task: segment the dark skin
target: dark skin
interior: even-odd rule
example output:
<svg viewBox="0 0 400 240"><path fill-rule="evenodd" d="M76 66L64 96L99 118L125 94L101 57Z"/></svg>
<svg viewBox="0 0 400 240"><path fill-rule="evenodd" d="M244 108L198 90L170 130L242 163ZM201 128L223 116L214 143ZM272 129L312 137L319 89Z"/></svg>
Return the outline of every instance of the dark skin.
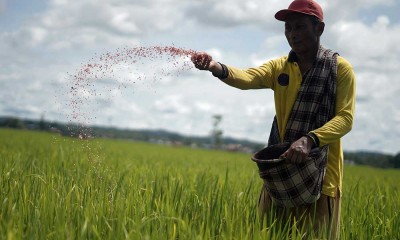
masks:
<svg viewBox="0 0 400 240"><path fill-rule="evenodd" d="M324 30L324 26L325 26L323 22L314 23L309 16L303 14L297 13L293 13L288 15L285 21L285 35L288 42L293 51L295 52L298 58L298 64L303 75L308 69L310 69L315 59L320 43L320 37Z"/></svg>
<svg viewBox="0 0 400 240"><path fill-rule="evenodd" d="M324 30L325 25L323 22L313 21L309 15L298 13L292 13L287 16L285 20L285 35L288 42L293 51L296 53L298 60L297 64L298 64L300 71L303 75L312 67L314 61L320 45L320 38ZM290 147L282 156L293 163L299 163L305 161L311 150L313 143L309 137L304 136L292 143ZM194 54L191 59L195 66L197 68L201 70L207 70L218 76L222 75L223 70L220 64L212 59L212 57L206 53L202 52L203 53Z"/></svg>

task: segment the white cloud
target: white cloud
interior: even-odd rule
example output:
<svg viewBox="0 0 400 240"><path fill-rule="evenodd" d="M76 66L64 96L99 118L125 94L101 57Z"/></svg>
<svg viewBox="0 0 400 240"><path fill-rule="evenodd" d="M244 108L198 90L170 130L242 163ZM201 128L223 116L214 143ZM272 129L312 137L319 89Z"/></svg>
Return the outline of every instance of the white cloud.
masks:
<svg viewBox="0 0 400 240"><path fill-rule="evenodd" d="M369 18L364 12L376 9L379 7L386 8L395 6L396 2L395 0L384 0L386 1L378 0L354 0L350 1L346 0L339 0L333 1L326 0L322 1L319 1L324 10L324 17L325 22L327 22L331 25L338 21L344 20L349 21Z"/></svg>
<svg viewBox="0 0 400 240"><path fill-rule="evenodd" d="M44 29L39 27L33 27L29 29L31 32L31 40L33 45L36 46L38 44L42 43L45 38L46 38L47 34L47 30Z"/></svg>
<svg viewBox="0 0 400 240"><path fill-rule="evenodd" d="M211 55L214 59L221 59L223 58L222 53L220 49L212 48L206 51L206 52Z"/></svg>
<svg viewBox="0 0 400 240"><path fill-rule="evenodd" d="M398 68L400 57L400 50L397 46L400 41L400 25L390 25L390 19L385 16L379 16L371 26L359 21L341 21L337 23L332 27L332 31L335 36L337 46L339 49L340 53L349 57L355 67L362 66L366 68L373 68L379 71L394 70ZM385 62L388 64L381 64Z"/></svg>
<svg viewBox="0 0 400 240"><path fill-rule="evenodd" d="M119 12L119 11L114 14L114 15L111 22L112 26L124 33L138 33L141 31L140 30L137 26L131 18L130 20L130 14L127 12Z"/></svg>
<svg viewBox="0 0 400 240"><path fill-rule="evenodd" d="M269 22L274 20L273 17L276 11L288 6L281 1L273 0L266 1L262 0L245 1L235 0L236 1L228 0L210 0L206 1L197 2L188 6L189 14L200 23L214 27L233 27L241 25L247 25L249 24L257 26L264 26L269 25Z"/></svg>
<svg viewBox="0 0 400 240"><path fill-rule="evenodd" d="M372 8L378 6L391 6L395 4L395 0L383 0L385 1L379 0L354 0L350 1L344 0L331 1L325 0L320 2L324 9L339 12L338 10L341 9L351 9L351 11L346 11L350 13L348 14L353 14L358 12L359 11L366 9ZM347 12L345 11L339 11L342 12Z"/></svg>
<svg viewBox="0 0 400 240"><path fill-rule="evenodd" d="M246 116L253 120L255 122L262 123L267 117L268 116L272 114L269 114L274 112L274 106L273 102L268 102L270 103L266 104L257 103L253 105L250 105L246 106L245 111Z"/></svg>
<svg viewBox="0 0 400 240"><path fill-rule="evenodd" d="M171 96L167 96L162 99L156 100L154 104L154 110L155 110L162 113L167 116L168 115L169 116L173 115L173 116L190 113L190 110L183 101L184 101L183 96L179 95L169 95Z"/></svg>
<svg viewBox="0 0 400 240"><path fill-rule="evenodd" d="M349 60L354 67L355 72L357 79L357 100L355 120L353 130L350 134L354 140L351 145L364 149L374 149L395 152L400 149L393 143L400 140L400 132L398 128L394 127L399 125L399 120L395 117L400 114L397 104L400 100L400 82L395 81L397 74L397 70L400 63L400 49L397 47L400 40L400 26L393 24L387 16L381 15L370 25L361 21L339 21L332 27L332 31L328 32L329 39L334 39L336 48L340 54ZM329 42L333 45L333 40Z"/></svg>
<svg viewBox="0 0 400 240"><path fill-rule="evenodd" d="M197 110L202 112L209 113L210 113L213 108L213 107L210 103L201 101L196 101L198 102L194 102L196 103L194 104Z"/></svg>

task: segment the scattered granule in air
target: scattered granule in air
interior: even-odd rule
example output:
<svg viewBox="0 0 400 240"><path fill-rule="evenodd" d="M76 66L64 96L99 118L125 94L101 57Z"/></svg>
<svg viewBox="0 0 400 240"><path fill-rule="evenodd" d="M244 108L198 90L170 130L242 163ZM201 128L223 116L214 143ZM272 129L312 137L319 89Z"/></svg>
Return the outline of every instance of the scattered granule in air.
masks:
<svg viewBox="0 0 400 240"><path fill-rule="evenodd" d="M126 89L134 84L138 82L149 84L154 84L166 77L171 76L176 76L194 67L190 60L190 56L198 52L190 49L185 49L173 46L151 46L147 47L141 46L129 48L119 48L112 52L109 51L98 55L97 54L86 63L82 64L75 74L72 74L68 80L69 85L68 90L68 101L65 107L67 108L67 118L70 125L70 135L79 139L88 139L93 138L93 133L89 127L96 118L96 109L89 107L100 97L111 100L113 91L117 90ZM125 71L130 71L129 78L123 78L118 75ZM101 81L106 82L112 82L112 84L107 84L100 89Z"/></svg>

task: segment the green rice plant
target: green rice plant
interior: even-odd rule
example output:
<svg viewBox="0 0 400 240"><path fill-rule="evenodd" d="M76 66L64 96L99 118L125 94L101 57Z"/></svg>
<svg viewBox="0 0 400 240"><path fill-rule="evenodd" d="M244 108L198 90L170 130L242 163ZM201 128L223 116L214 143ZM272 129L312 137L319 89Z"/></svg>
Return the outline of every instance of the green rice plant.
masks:
<svg viewBox="0 0 400 240"><path fill-rule="evenodd" d="M398 185L400 171L388 169L375 169L370 167L352 166L347 166L345 173L345 183L342 204L342 233L341 235L343 239L400 239L400 189Z"/></svg>
<svg viewBox="0 0 400 240"><path fill-rule="evenodd" d="M258 176L257 168L250 158L249 154L166 146L130 141L97 139L91 140L78 140L47 133L5 129L0 129L0 239L302 239L302 232L284 223L278 223L271 218L271 225L260 227L257 211L257 203L262 183ZM399 190L400 170L383 170L357 166L346 166L342 203L342 216L341 233L342 239L399 239L400 220L399 213Z"/></svg>

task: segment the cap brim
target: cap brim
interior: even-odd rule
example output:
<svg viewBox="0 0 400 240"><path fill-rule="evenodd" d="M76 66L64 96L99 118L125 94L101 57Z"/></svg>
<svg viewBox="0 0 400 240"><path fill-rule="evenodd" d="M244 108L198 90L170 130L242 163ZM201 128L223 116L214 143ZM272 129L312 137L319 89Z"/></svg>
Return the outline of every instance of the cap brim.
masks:
<svg viewBox="0 0 400 240"><path fill-rule="evenodd" d="M275 18L280 21L285 21L287 16L290 14L295 13L302 13L300 14L308 15L312 16L312 14L305 13L300 11L285 9L279 11L275 14Z"/></svg>

